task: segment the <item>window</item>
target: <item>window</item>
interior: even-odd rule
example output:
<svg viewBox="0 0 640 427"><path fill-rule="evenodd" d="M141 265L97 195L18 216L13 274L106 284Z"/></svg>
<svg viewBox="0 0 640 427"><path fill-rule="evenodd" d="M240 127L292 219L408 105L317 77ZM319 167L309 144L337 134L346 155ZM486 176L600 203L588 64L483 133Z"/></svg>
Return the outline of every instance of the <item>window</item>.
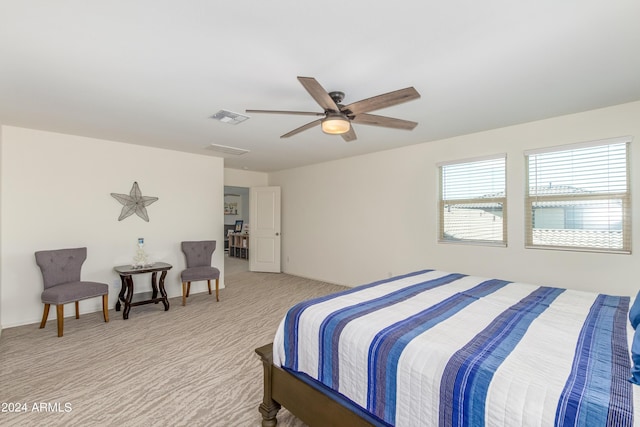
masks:
<svg viewBox="0 0 640 427"><path fill-rule="evenodd" d="M629 161L628 148L632 138L618 138L607 140L526 152L527 183L526 206L526 247L553 248L630 253L630 200L628 167Z"/></svg>
<svg viewBox="0 0 640 427"><path fill-rule="evenodd" d="M497 157L455 163L439 164L440 173L439 242L474 243L496 245L506 245L506 221L505 154Z"/></svg>

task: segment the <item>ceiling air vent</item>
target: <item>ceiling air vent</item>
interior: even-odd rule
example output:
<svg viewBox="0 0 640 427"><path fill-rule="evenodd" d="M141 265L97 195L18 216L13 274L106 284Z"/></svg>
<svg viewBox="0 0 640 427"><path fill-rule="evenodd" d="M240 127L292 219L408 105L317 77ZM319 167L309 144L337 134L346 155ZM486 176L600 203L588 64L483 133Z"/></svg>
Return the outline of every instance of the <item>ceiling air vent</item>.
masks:
<svg viewBox="0 0 640 427"><path fill-rule="evenodd" d="M220 110L210 118L226 123L235 125L240 123L250 118L241 114L225 110Z"/></svg>
<svg viewBox="0 0 640 427"><path fill-rule="evenodd" d="M223 154L241 155L249 152L249 150L243 149L227 146L215 144L211 144L205 148Z"/></svg>

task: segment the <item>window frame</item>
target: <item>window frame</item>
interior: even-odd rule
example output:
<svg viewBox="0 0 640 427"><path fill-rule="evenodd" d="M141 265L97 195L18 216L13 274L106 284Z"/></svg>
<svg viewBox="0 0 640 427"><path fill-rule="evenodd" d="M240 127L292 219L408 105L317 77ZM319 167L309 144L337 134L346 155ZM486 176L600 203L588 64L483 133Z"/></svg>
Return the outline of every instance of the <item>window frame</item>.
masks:
<svg viewBox="0 0 640 427"><path fill-rule="evenodd" d="M507 153L500 153L491 155L443 162L437 163L438 171L438 208L437 243L453 244L476 245L498 247L507 247L508 238L507 229ZM459 199L444 199L444 186L443 167L454 165L470 164L485 161L498 160L503 159L504 187L504 197L483 197ZM480 239L451 239L445 238L445 211L448 205L453 204L473 204L476 203L484 204L491 203L497 203L502 205L502 240L498 241L494 240Z"/></svg>
<svg viewBox="0 0 640 427"><path fill-rule="evenodd" d="M524 193L525 232L524 241L526 249L540 249L582 252L592 252L626 254L631 254L631 226L632 218L631 203L630 154L633 137L627 136L555 146L532 150L525 150L524 155L525 188ZM580 194L542 195L538 192L531 194L531 185L530 156L582 149L592 147L600 147L620 144L625 144L625 168L626 192L596 192ZM620 200L621 205L622 231L622 248L604 247L582 245L562 245L534 243L534 207L534 203L547 202L569 201L575 202L614 200ZM561 230L570 230L566 228Z"/></svg>

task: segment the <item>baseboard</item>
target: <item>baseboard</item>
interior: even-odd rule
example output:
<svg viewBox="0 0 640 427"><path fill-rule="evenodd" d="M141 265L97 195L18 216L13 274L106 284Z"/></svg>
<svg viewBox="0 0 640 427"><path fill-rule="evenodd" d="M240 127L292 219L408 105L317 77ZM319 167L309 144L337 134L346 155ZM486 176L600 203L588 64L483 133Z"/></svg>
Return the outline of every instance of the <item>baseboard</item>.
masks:
<svg viewBox="0 0 640 427"><path fill-rule="evenodd" d="M312 280L329 284L334 285L350 288L357 286L358 285L347 285L314 277L307 276L294 273L282 270L282 274L285 274L298 277L305 279Z"/></svg>

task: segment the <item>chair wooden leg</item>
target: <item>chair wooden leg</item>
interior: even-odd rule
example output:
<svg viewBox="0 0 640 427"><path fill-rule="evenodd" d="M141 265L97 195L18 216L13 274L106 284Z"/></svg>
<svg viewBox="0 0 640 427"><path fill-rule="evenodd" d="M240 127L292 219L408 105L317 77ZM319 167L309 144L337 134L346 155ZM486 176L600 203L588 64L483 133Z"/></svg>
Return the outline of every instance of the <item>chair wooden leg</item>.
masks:
<svg viewBox="0 0 640 427"><path fill-rule="evenodd" d="M44 308L42 320L40 325L40 329L45 328L45 327L48 317L50 306L50 304L44 304Z"/></svg>
<svg viewBox="0 0 640 427"><path fill-rule="evenodd" d="M105 322L109 322L108 305L108 294L106 294L102 296L103 314Z"/></svg>
<svg viewBox="0 0 640 427"><path fill-rule="evenodd" d="M190 290L191 282L187 282L187 288L186 297L189 297L190 293Z"/></svg>
<svg viewBox="0 0 640 427"><path fill-rule="evenodd" d="M186 282L182 282L182 305L185 306L186 304L186 286L187 288Z"/></svg>
<svg viewBox="0 0 640 427"><path fill-rule="evenodd" d="M216 279L215 284L216 301L219 302L219 279Z"/></svg>
<svg viewBox="0 0 640 427"><path fill-rule="evenodd" d="M75 315L76 319L79 319L79 301L75 301Z"/></svg>
<svg viewBox="0 0 640 427"><path fill-rule="evenodd" d="M57 321L58 337L62 337L63 335L64 310L64 304L57 304L56 307L57 317Z"/></svg>
<svg viewBox="0 0 640 427"><path fill-rule="evenodd" d="M208 284L208 290L210 296L212 294L211 285L211 280L207 280Z"/></svg>

